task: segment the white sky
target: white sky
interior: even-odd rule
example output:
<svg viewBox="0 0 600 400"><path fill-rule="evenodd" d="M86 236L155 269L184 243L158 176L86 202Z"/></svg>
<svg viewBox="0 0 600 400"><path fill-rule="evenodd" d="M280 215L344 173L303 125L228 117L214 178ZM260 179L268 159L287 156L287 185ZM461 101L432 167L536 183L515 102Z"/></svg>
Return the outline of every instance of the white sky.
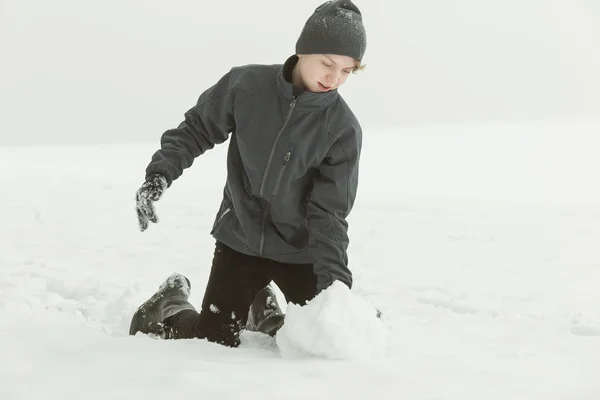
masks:
<svg viewBox="0 0 600 400"><path fill-rule="evenodd" d="M198 96L233 65L256 63L281 63L292 52L302 25L320 1L264 0L259 3L236 0L217 2L176 0L166 3L158 1L107 0L103 2L18 0L5 0L0 3L0 44L4 58L0 66L0 143L84 143L152 141L165 130L179 123L185 111L194 104ZM526 120L600 116L600 6L592 0L506 0L502 2L424 0L417 2L386 0L356 1L363 13L368 36L367 69L361 76L353 77L341 91L366 127L415 124Z"/></svg>

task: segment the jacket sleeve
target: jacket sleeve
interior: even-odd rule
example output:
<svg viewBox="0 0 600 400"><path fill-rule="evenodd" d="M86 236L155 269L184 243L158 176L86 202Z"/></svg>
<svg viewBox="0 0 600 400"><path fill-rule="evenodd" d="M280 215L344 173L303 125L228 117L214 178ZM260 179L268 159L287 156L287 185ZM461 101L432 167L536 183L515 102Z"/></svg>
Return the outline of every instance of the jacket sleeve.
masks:
<svg viewBox="0 0 600 400"><path fill-rule="evenodd" d="M359 125L335 141L325 159L319 168L314 180L312 189L308 198L307 209L307 217L310 234L310 246L314 260L314 271L317 276L318 282L317 292L321 292L337 280L352 288L352 274L348 267L347 249L349 244L347 218L353 206L357 191L359 168L359 162L362 140L362 132Z"/></svg>
<svg viewBox="0 0 600 400"><path fill-rule="evenodd" d="M224 143L235 128L233 111L237 96L232 76L233 70L225 75L213 86L202 93L196 105L185 113L185 119L177 128L168 130L161 136L161 148L154 153L150 162L146 169L146 176L158 173L166 177L169 187L174 180L181 176L184 170L192 165L195 158L212 148L217 144Z"/></svg>

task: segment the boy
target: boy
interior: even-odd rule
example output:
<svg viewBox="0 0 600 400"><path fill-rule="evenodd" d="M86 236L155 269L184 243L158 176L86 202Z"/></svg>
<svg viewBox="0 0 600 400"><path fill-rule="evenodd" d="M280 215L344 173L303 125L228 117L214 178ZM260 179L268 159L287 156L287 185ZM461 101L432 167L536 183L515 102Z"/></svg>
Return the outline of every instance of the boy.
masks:
<svg viewBox="0 0 600 400"><path fill-rule="evenodd" d="M348 226L346 220L356 197L362 131L357 119L337 91L351 73L359 70L366 47L366 36L360 11L350 0L334 0L320 5L307 21L296 44L296 53L282 65L250 65L234 68L200 96L197 105L186 113L184 122L163 134L160 149L154 155L146 170L146 180L136 194L137 215L142 232L157 219L153 204L199 155L230 138L227 159L227 177L221 205L210 233L216 240L213 262L200 313L188 302L190 283L186 277L176 274L169 277L152 297L138 308L131 321L130 334L151 333L164 338L202 338L231 347L238 347L240 331L245 328L274 335L285 319L268 284L275 281L289 303L304 304L337 280L352 287L352 275L347 266Z"/></svg>

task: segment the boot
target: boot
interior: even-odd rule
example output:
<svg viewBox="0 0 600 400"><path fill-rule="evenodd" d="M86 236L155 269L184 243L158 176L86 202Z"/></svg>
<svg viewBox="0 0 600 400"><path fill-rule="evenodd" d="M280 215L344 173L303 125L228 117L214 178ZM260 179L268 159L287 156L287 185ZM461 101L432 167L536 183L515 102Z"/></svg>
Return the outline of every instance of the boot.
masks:
<svg viewBox="0 0 600 400"><path fill-rule="evenodd" d="M269 285L258 292L253 301L249 310L248 321L246 327L247 330L261 332L275 337L276 332L280 329L284 322L285 315L282 311L277 301L275 293Z"/></svg>
<svg viewBox="0 0 600 400"><path fill-rule="evenodd" d="M188 301L191 288L191 283L186 277L180 274L173 274L166 279L160 286L157 292L149 299L139 307L133 316L130 326L129 334L134 335L138 332L146 334L152 334L168 340L171 336L169 330L164 326L163 321L167 318L183 310L191 309L195 311L195 309Z"/></svg>

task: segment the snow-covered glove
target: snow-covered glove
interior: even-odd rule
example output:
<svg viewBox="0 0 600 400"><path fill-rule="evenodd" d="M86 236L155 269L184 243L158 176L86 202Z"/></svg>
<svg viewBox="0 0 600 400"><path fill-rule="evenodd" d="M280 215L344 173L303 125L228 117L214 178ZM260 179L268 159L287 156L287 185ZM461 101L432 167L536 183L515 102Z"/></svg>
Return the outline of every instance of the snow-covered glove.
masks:
<svg viewBox="0 0 600 400"><path fill-rule="evenodd" d="M159 200L164 192L168 185L167 180L163 175L155 174L147 177L145 181L136 193L136 206L139 225L141 232L145 231L149 225L149 221L156 223L159 221L155 211L154 202Z"/></svg>

